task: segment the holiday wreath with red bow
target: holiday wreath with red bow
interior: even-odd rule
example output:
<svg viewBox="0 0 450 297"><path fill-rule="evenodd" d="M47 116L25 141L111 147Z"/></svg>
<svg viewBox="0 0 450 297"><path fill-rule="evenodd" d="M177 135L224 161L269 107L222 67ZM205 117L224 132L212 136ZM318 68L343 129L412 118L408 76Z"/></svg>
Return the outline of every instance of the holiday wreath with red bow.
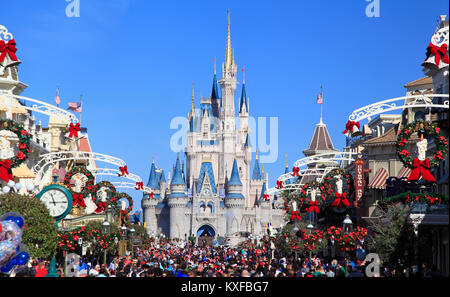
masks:
<svg viewBox="0 0 450 297"><path fill-rule="evenodd" d="M131 197L128 194L124 193L120 193L116 195L116 203L115 208L118 209L123 222L121 223L128 223L129 221L129 213L132 211L133 207L133 201ZM124 198L127 199L128 203L128 207L123 210L121 209L120 200ZM116 220L120 219L118 218L120 217L116 217Z"/></svg>
<svg viewBox="0 0 450 297"><path fill-rule="evenodd" d="M337 168L332 170L327 174L326 174L320 187L321 195L322 199L329 201L334 201L329 205L333 207L344 208L350 207L350 195L352 191L353 180L352 175L345 170ZM336 190L336 183L335 181L337 177L341 178L343 182L342 189L342 193L338 193Z"/></svg>
<svg viewBox="0 0 450 297"><path fill-rule="evenodd" d="M87 207L84 201L84 197L86 197L93 192L94 186L94 177L92 173L84 167L77 166L72 168L69 172L66 173L64 180L64 184L69 190L72 194L73 202L73 206L79 205L81 207ZM71 180L75 174L81 174L87 177L88 180L83 188L80 192L75 192L72 188Z"/></svg>
<svg viewBox="0 0 450 297"><path fill-rule="evenodd" d="M0 120L0 130L6 130L16 134L19 140L18 145L18 151L14 157L4 160L0 160L0 180L7 182L10 180L13 180L12 169L17 167L28 158L28 155L31 151L30 142L31 136L24 128L23 130L23 125L16 122L12 120Z"/></svg>
<svg viewBox="0 0 450 297"><path fill-rule="evenodd" d="M92 199L98 207L95 211L97 213L104 211L109 204L114 205L118 204L117 203L117 197L116 199L117 192L115 186L111 183L107 181L100 181L100 182L94 185L92 193ZM100 196L99 198L98 193L102 188L106 188L106 191L108 199L104 202L102 202Z"/></svg>
<svg viewBox="0 0 450 297"><path fill-rule="evenodd" d="M436 180L429 170L432 168L437 167L442 160L444 160L448 150L448 142L441 130L435 123L419 120L405 126L399 133L397 138L396 149L397 155L405 167L412 169L411 173L407 181L417 181L421 176L424 180L429 181L436 182ZM424 160L419 160L419 158L412 158L410 153L406 148L408 141L414 133L416 133L425 137L429 137L433 138L435 144L435 148L431 155L433 157L428 157Z"/></svg>

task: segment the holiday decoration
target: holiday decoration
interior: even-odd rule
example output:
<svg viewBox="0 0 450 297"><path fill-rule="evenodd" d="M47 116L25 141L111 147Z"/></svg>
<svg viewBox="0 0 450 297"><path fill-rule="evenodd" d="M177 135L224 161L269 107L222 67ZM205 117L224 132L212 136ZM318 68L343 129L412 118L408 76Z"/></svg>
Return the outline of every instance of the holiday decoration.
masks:
<svg viewBox="0 0 450 297"><path fill-rule="evenodd" d="M113 184L107 181L102 181L94 185L92 192L92 199L95 203L97 205L97 209L94 212L99 213L103 212L108 204L115 205L117 204L117 199L116 197L117 193L116 189Z"/></svg>
<svg viewBox="0 0 450 297"><path fill-rule="evenodd" d="M7 182L10 180L13 180L12 169L17 167L28 158L28 154L31 152L31 148L30 143L31 135L27 131L23 129L23 125L16 122L12 120L0 120L0 130L5 130L10 131L16 134L19 140L18 146L18 150L17 154L13 157L5 160L0 160L0 180Z"/></svg>
<svg viewBox="0 0 450 297"><path fill-rule="evenodd" d="M282 189L283 187L283 182L278 180L277 181L277 189Z"/></svg>
<svg viewBox="0 0 450 297"><path fill-rule="evenodd" d="M439 67L441 59L444 63L449 64L449 58L447 53L448 51L448 47L445 43L440 46L435 45L431 42L427 48L426 57L426 61L432 57L434 56L434 64Z"/></svg>
<svg viewBox="0 0 450 297"><path fill-rule="evenodd" d="M16 45L16 43L14 39L12 39L7 42L0 40L0 64L4 67L12 66L20 63L16 55L17 50Z"/></svg>
<svg viewBox="0 0 450 297"><path fill-rule="evenodd" d="M324 236L324 232L320 230L313 230L311 234L307 234L307 231L303 230L299 230L298 234L303 242L304 247L305 251L311 251L315 249L316 247L316 243L322 240Z"/></svg>
<svg viewBox="0 0 450 297"><path fill-rule="evenodd" d="M71 138L73 137L78 138L78 132L82 131L81 130L80 125L80 123L78 123L75 125L72 123L70 123L69 129L69 133L70 132L68 137Z"/></svg>
<svg viewBox="0 0 450 297"><path fill-rule="evenodd" d="M120 238L119 232L114 232L104 235L100 229L91 229L87 230L84 226L68 232L59 232L58 236L59 240L58 247L62 250L69 251L73 251L79 247L78 239L82 238L83 242L94 242L99 245L103 249L107 249L114 244L114 238Z"/></svg>
<svg viewBox="0 0 450 297"><path fill-rule="evenodd" d="M129 174L127 168L126 164L125 166L121 167L119 167L120 173L119 172L118 176L125 176Z"/></svg>
<svg viewBox="0 0 450 297"><path fill-rule="evenodd" d="M300 168L299 170L299 167L295 167L294 165L293 170L293 171L292 175L295 176L300 177L299 172Z"/></svg>
<svg viewBox="0 0 450 297"><path fill-rule="evenodd" d="M0 271L3 273L8 274L17 266L22 266L28 264L29 256L28 249L21 243L24 226L24 218L18 213L10 212L0 216Z"/></svg>
<svg viewBox="0 0 450 297"><path fill-rule="evenodd" d="M409 192L402 193L394 196L388 197L379 202L380 206L391 205L389 204L398 203L408 204L413 203L425 203L429 206L437 204L442 204L449 205L449 196L441 194L419 193L413 193L409 191Z"/></svg>
<svg viewBox="0 0 450 297"><path fill-rule="evenodd" d="M143 182L136 182L136 190L143 190L144 188Z"/></svg>
<svg viewBox="0 0 450 297"><path fill-rule="evenodd" d="M346 252L354 250L356 247L357 242L363 239L368 233L368 229L364 228L358 226L356 229L351 232L347 233L343 232L342 228L334 226L330 226L325 233L328 240L336 242L339 249L342 251Z"/></svg>
<svg viewBox="0 0 450 297"><path fill-rule="evenodd" d="M87 198L93 191L94 187L94 177L92 173L84 167L80 167L78 166L73 168L68 172L66 174L64 180L64 185L71 191L73 200L73 206L79 205L81 207L86 207L86 204L83 198ZM74 181L74 185L71 184L72 180Z"/></svg>
<svg viewBox="0 0 450 297"><path fill-rule="evenodd" d="M119 213L121 218L124 223L128 223L129 221L129 213L132 211L133 207L133 201L131 197L128 194L124 193L118 193L120 194L116 195L117 201L115 208L119 210ZM126 207L126 202L121 199L126 199L128 202L128 207ZM116 217L117 220L120 217ZM120 206L119 204L120 201Z"/></svg>
<svg viewBox="0 0 450 297"><path fill-rule="evenodd" d="M346 129L341 133L345 134L348 137L356 136L357 134L361 133L360 130L360 126L359 122L349 121L348 121L346 125Z"/></svg>
<svg viewBox="0 0 450 297"><path fill-rule="evenodd" d="M412 169L408 181L416 181L421 177L427 181L436 182L436 180L429 170L432 168L437 167L442 160L444 160L448 150L448 142L439 127L434 123L420 120L407 125L399 132L396 145L396 151L397 155L405 167ZM410 152L405 148L408 141L415 132L420 136L420 140L416 143L418 154L416 158L412 158ZM426 156L428 144L427 136L434 138L435 147L431 158Z"/></svg>
<svg viewBox="0 0 450 297"><path fill-rule="evenodd" d="M349 198L351 187L353 183L351 174L344 170L340 169L333 169L323 178L323 182L320 187L321 193L321 197L326 200L330 200L334 199L330 206L341 208L345 208L350 206Z"/></svg>
<svg viewBox="0 0 450 297"><path fill-rule="evenodd" d="M154 198L154 193L152 192L148 194L148 199L150 199Z"/></svg>

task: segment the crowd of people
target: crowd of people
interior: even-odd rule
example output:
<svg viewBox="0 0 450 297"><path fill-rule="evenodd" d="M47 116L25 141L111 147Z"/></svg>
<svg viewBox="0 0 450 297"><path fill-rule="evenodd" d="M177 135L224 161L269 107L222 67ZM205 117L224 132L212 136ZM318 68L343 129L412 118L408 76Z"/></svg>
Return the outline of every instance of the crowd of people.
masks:
<svg viewBox="0 0 450 297"><path fill-rule="evenodd" d="M96 257L90 256L82 257L72 264L67 276L78 277L366 277L366 260L339 258L301 257L280 255L264 248L247 249L224 247L202 247L195 245L186 244L182 246L174 244L165 244L163 245L156 245L147 250L136 251L133 256L129 255L124 257L112 256L107 259L106 265L103 264L103 257ZM379 273L370 275L376 277L440 277L439 271L434 267L429 268L426 263L406 268L400 263L393 267L380 267ZM27 268L15 274L16 276L43 277L48 273L49 262L45 261L31 260ZM64 265L62 262L57 264L57 274L64 277Z"/></svg>

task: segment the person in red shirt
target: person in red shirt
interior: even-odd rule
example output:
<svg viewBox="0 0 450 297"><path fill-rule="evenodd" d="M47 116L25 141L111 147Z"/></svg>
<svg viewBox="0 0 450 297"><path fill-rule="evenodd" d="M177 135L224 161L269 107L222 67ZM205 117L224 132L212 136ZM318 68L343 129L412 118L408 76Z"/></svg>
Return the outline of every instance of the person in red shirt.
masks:
<svg viewBox="0 0 450 297"><path fill-rule="evenodd" d="M36 272L35 277L45 277L45 276L48 272L45 266L45 264L46 263L42 262L41 263L40 262L36 268Z"/></svg>

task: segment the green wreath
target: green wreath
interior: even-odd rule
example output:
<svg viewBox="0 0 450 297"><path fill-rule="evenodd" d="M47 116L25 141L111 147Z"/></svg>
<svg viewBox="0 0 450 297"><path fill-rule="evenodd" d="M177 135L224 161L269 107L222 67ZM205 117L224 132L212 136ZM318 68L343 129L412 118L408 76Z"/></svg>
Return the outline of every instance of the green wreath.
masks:
<svg viewBox="0 0 450 297"><path fill-rule="evenodd" d="M352 175L345 170L338 168L331 170L323 179L323 181L319 188L321 192L321 198L326 201L333 201L330 206L340 206L340 203L334 204L339 201L336 199L342 200L344 206L348 207L344 201L348 201L350 194L352 189L353 181ZM343 182L342 193L340 196L335 190L335 182L331 182L338 176L341 176L342 180L345 181L345 185Z"/></svg>
<svg viewBox="0 0 450 297"><path fill-rule="evenodd" d="M12 158L5 160L10 162L10 169L15 168L19 166L28 158L28 154L31 152L31 148L30 143L31 135L24 129L22 124L17 123L16 121L10 120L0 120L0 130L5 130L10 131L17 135L19 141L18 145L19 149L16 155ZM0 165L3 166L5 165Z"/></svg>
<svg viewBox="0 0 450 297"><path fill-rule="evenodd" d="M96 210L97 213L101 212L105 209L107 205L113 205L113 206L117 205L117 197L116 199L117 192L115 186L111 183L107 181L100 181L99 183L95 184L92 190L92 199L94 202L98 207ZM107 188L106 190L109 198L106 202L102 202L98 196L98 191L103 187Z"/></svg>
<svg viewBox="0 0 450 297"><path fill-rule="evenodd" d="M119 213L122 215L124 215L124 219L128 220L128 214L132 211L133 207L133 201L131 197L128 194L124 193L119 193L116 197L117 201L116 202L116 208L119 209ZM124 210L121 209L119 203L122 198L126 198L128 202L128 207Z"/></svg>
<svg viewBox="0 0 450 297"><path fill-rule="evenodd" d="M404 127L399 133L397 139L396 147L396 151L397 155L405 167L413 169L413 159L410 152L406 149L406 145L411 136L415 133L421 134L425 137L428 136L433 137L435 144L435 148L433 152L433 156L429 158L429 162L430 168L437 167L442 160L444 160L446 155L448 151L448 142L445 137L440 128L434 123L426 121L419 120L409 124Z"/></svg>
<svg viewBox="0 0 450 297"><path fill-rule="evenodd" d="M64 184L69 190L72 194L73 198L73 206L78 205L82 207L86 207L83 198L86 197L93 192L94 186L94 179L95 181L93 174L89 170L84 167L77 166L72 168L69 172L66 173L64 180ZM81 191L82 192L77 192L73 191L70 182L73 176L79 173L85 175L88 179L85 186Z"/></svg>

